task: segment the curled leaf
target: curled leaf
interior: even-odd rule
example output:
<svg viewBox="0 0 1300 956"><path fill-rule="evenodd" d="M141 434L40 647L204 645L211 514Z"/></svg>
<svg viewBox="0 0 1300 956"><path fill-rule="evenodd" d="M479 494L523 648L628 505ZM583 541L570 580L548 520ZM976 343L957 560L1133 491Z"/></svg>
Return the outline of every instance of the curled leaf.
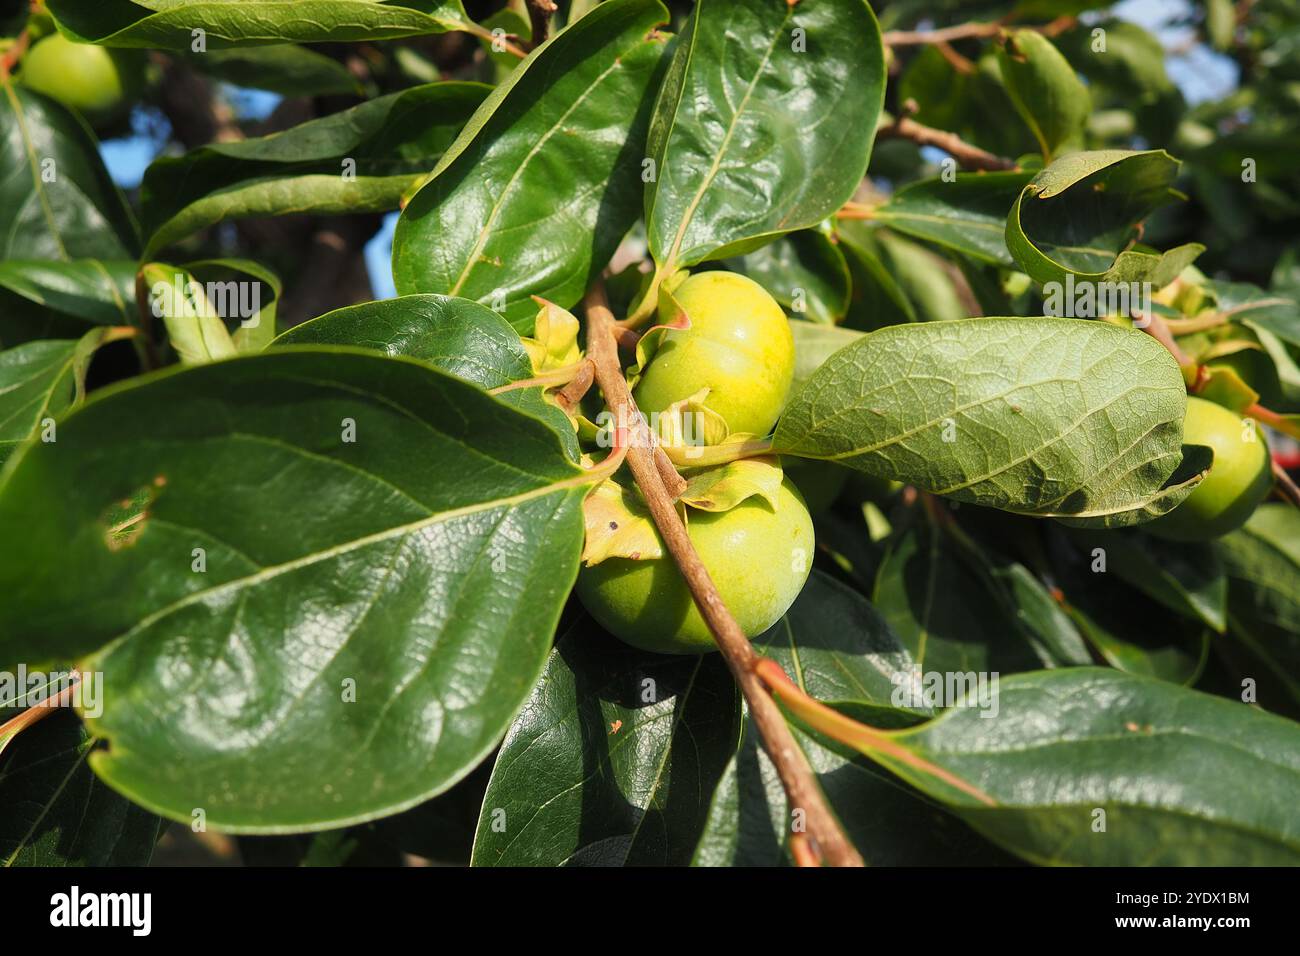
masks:
<svg viewBox="0 0 1300 956"><path fill-rule="evenodd" d="M582 557L585 566L593 566L608 558L616 557L634 560L648 560L662 557L663 553L661 542L648 511L634 491L608 479L595 487L584 501L583 510L586 537Z"/></svg>

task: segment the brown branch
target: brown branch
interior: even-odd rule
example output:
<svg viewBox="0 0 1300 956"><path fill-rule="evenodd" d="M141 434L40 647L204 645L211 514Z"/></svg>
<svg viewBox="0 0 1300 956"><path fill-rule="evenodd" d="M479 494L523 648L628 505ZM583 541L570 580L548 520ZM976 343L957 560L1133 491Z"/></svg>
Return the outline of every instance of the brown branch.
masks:
<svg viewBox="0 0 1300 956"><path fill-rule="evenodd" d="M595 364L595 378L616 421L631 428L627 461L669 553L677 563L699 609L748 704L751 717L762 738L788 796L790 807L804 810L808 835L815 843L817 852L831 865L862 866L862 859L849 841L829 807L805 755L795 741L782 712L755 672L760 658L725 605L692 544L654 460L655 439L635 404L622 372L614 336L615 319L608 307L603 288L598 282L586 299L588 354Z"/></svg>
<svg viewBox="0 0 1300 956"><path fill-rule="evenodd" d="M1011 27L1004 21L992 22L971 22L938 29L921 31L887 31L881 35L885 45L894 47L901 46L947 43L959 40L997 37L1003 30ZM1077 24L1077 17L1067 15L1059 17L1047 24L1035 26L1021 26L1017 28L1032 30L1049 37L1056 37Z"/></svg>
<svg viewBox="0 0 1300 956"><path fill-rule="evenodd" d="M1274 488L1280 496L1294 506L1300 508L1300 489L1282 465L1274 459L1271 464L1276 483Z"/></svg>
<svg viewBox="0 0 1300 956"><path fill-rule="evenodd" d="M528 48L533 49L545 42L548 37L551 18L558 8L554 0L525 0L530 20L532 35Z"/></svg>
<svg viewBox="0 0 1300 956"><path fill-rule="evenodd" d="M953 133L923 125L905 116L901 116L892 123L878 129L877 138L897 138L906 139L922 146L933 146L948 152L964 169L994 171L1018 170L1018 165L1012 160L1001 157L968 143Z"/></svg>

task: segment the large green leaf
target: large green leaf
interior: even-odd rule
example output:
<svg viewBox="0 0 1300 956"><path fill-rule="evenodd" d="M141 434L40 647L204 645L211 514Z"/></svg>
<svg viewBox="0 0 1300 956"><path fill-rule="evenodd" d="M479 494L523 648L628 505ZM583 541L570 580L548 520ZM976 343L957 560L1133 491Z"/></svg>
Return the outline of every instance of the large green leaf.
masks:
<svg viewBox="0 0 1300 956"><path fill-rule="evenodd" d="M189 51L194 41L192 30L203 30L208 46L215 49L240 44L316 43L387 39L471 28L460 0L405 0L396 3L385 0L97 0L92 5L76 0L49 0L46 6L64 32L77 40L121 47L139 47Z"/></svg>
<svg viewBox="0 0 1300 956"><path fill-rule="evenodd" d="M520 331L528 332L537 309L530 296L542 296L566 308L578 302L638 215L642 185L641 167L651 94L664 58L665 38L654 31L668 16L659 0L610 0L546 42L492 92L401 215L393 242L393 271L397 289L404 294L439 293L469 298L499 308Z"/></svg>
<svg viewBox="0 0 1300 956"><path fill-rule="evenodd" d="M462 379L491 390L534 376L531 361L517 332L497 313L471 300L430 294L406 296L339 309L290 329L276 340L276 345L342 345L376 350L388 355L415 358ZM540 388L521 388L502 392L498 399L545 420L561 435L571 456L576 460L579 454L575 432L567 416L555 405L543 399Z"/></svg>
<svg viewBox="0 0 1300 956"><path fill-rule="evenodd" d="M1092 865L1294 865L1300 862L1300 818L1293 798L1300 784L1300 725L1249 706L1155 680L1098 668L1068 668L1008 677L999 682L995 718L978 708L958 708L916 728L897 732L894 741L987 795L992 806L956 786L882 755L876 759L926 793L952 807L976 829L1031 862Z"/></svg>
<svg viewBox="0 0 1300 956"><path fill-rule="evenodd" d="M1014 860L980 837L947 810L910 787L902 786L860 756L843 754L823 740L794 727L794 734L851 841L871 866L1002 865ZM769 756L760 747L753 725L746 721L744 741L719 782L692 863L697 866L774 866L788 863L788 841L793 821L786 796Z"/></svg>
<svg viewBox="0 0 1300 956"><path fill-rule="evenodd" d="M139 248L135 222L122 194L110 178L99 155L97 141L83 121L54 100L11 83L6 76L0 82L0 192L0 259L133 259Z"/></svg>
<svg viewBox="0 0 1300 956"><path fill-rule="evenodd" d="M1067 60L1045 36L1033 30L1017 30L1007 33L997 55L1005 87L1014 105L1033 133L1045 158L1049 160L1063 148L1079 141L1091 110L1088 90Z"/></svg>
<svg viewBox="0 0 1300 956"><path fill-rule="evenodd" d="M847 313L850 295L850 275L843 253L822 230L810 229L798 231L782 237L746 255L727 262L727 267L751 277L766 289L787 311L820 323L836 323Z"/></svg>
<svg viewBox="0 0 1300 956"><path fill-rule="evenodd" d="M413 361L347 349L284 349L168 373L100 392L59 424L58 443L29 445L10 461L0 489L0 527L24 529L0 554L0 662L79 659L83 668L105 674L104 713L88 725L110 748L91 757L92 768L115 788L162 815L185 820L202 808L209 826L243 833L322 829L393 813L427 799L462 777L495 746L540 672L562 604L575 577L583 536L580 505L589 478L567 459L554 432L460 380Z"/></svg>
<svg viewBox="0 0 1300 956"><path fill-rule="evenodd" d="M646 186L645 210L650 250L663 275L706 259L742 253L777 235L814 225L835 212L859 185L866 168L885 87L884 53L876 20L864 0L792 4L782 0L700 0L684 28L656 106L649 137L649 154L655 162L655 179Z"/></svg>
<svg viewBox="0 0 1300 956"><path fill-rule="evenodd" d="M355 213L396 209L402 196L435 166L489 90L478 83L445 82L413 87L266 137L207 145L179 157L157 159L146 172L142 186L143 217L149 237L146 257L203 228L228 219L304 213Z"/></svg>
<svg viewBox="0 0 1300 956"><path fill-rule="evenodd" d="M1136 235L1136 224L1157 208L1179 197L1170 189L1180 163L1163 150L1142 151L1102 150L1070 154L1052 163L1024 188L1006 217L1005 244L1023 270L1039 283L1064 283L1068 273L1085 282L1152 282L1157 288L1173 280L1205 247L1191 242L1161 254L1127 248Z"/></svg>
<svg viewBox="0 0 1300 956"><path fill-rule="evenodd" d="M912 723L932 713L931 709L909 698L898 704L893 701L898 688L910 689L917 669L916 661L882 616L862 595L815 568L805 587L781 620L767 631L753 639L754 648L777 661L807 694L877 726L898 726Z"/></svg>
<svg viewBox="0 0 1300 956"><path fill-rule="evenodd" d="M791 400L777 427L774 443L779 452L837 461L880 477L911 483L931 492L1013 512L1077 518L1111 524L1146 520L1173 507L1191 488L1184 484L1163 488L1180 463L1185 390L1179 367L1160 344L1142 332L1072 319L981 318L886 327L863 337L829 357Z"/></svg>
<svg viewBox="0 0 1300 956"><path fill-rule="evenodd" d="M53 867L72 866L143 866L149 862L159 833L159 817L140 809L109 788L92 773L86 761L95 744L71 711L52 715L22 732L0 761L0 804L5 808L0 817L0 865Z"/></svg>
<svg viewBox="0 0 1300 956"><path fill-rule="evenodd" d="M872 219L916 238L930 241L978 260L1008 267L1014 266L1004 238L1007 214L1030 179L1031 174L1016 172L957 174L953 180L932 179L910 184L899 190L873 212Z"/></svg>
<svg viewBox="0 0 1300 956"><path fill-rule="evenodd" d="M1216 541L1216 550L1222 559L1229 577L1229 613L1231 638L1243 644L1254 658L1262 662L1294 704L1300 704L1300 513L1292 505L1271 503L1259 507L1244 528ZM1278 704L1262 692L1259 700L1264 707L1275 708Z"/></svg>
<svg viewBox="0 0 1300 956"><path fill-rule="evenodd" d="M476 866L565 865L674 865L689 861L709 807L710 797L739 742L740 710L738 691L720 655L678 656L633 651L583 616L559 640L545 672L503 744L483 803L472 860Z"/></svg>

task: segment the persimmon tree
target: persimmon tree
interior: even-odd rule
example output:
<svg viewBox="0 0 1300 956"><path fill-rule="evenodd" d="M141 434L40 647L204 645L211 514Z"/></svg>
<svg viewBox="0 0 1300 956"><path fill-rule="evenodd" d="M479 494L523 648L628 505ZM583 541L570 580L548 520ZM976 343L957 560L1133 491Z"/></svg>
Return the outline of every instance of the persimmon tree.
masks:
<svg viewBox="0 0 1300 956"><path fill-rule="evenodd" d="M1160 41L1099 3L1016 2L870 5L864 0L578 0L464 4L459 0L47 1L12 5L0 73L6 171L0 190L0 856L9 864L145 864L165 823L237 836L246 861L330 863L414 855L478 865L1275 864L1300 862L1300 497L1291 475L1300 423L1300 260L1294 76L1282 47L1300 26L1287 4L1199 5L1185 28L1240 67L1238 90L1191 107L1167 75ZM98 145L134 124L163 127L164 148L128 196L109 175ZM393 298L375 298L360 252L391 212ZM284 97L264 121L231 110L231 84Z"/></svg>

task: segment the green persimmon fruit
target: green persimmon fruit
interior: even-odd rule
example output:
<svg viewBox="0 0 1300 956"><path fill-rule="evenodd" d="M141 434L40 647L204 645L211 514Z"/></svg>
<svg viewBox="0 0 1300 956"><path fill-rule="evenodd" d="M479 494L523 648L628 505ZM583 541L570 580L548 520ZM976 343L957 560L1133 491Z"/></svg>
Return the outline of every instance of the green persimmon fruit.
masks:
<svg viewBox="0 0 1300 956"><path fill-rule="evenodd" d="M813 556L814 532L811 518L799 492L787 478L779 488L775 511L765 499L755 496L724 512L688 511L688 533L723 600L747 636L757 636L777 622L797 597L808 577ZM590 614L607 630L633 647L658 653L699 654L717 649L713 639L674 560L668 555L652 560L610 558L580 571L575 591Z"/></svg>
<svg viewBox="0 0 1300 956"><path fill-rule="evenodd" d="M666 332L635 390L636 405L646 414L658 413L708 387L706 405L725 419L731 432L765 436L771 431L788 397L794 370L794 342L788 319L780 306L756 281L731 272L713 271L689 276L672 294L690 319L690 329Z"/></svg>
<svg viewBox="0 0 1300 956"><path fill-rule="evenodd" d="M1181 504L1168 514L1147 525L1147 529L1156 536L1176 541L1201 541L1221 536L1241 526L1268 493L1273 481L1268 448L1262 433L1253 422L1246 426L1241 417L1220 405L1191 396L1188 400L1184 429L1184 443L1210 446L1214 453L1213 463L1206 477Z"/></svg>
<svg viewBox="0 0 1300 956"><path fill-rule="evenodd" d="M834 503L845 486L851 474L851 470L834 462L804 459L786 455L782 460L783 472L792 480L801 493L810 513L816 515L823 513Z"/></svg>
<svg viewBox="0 0 1300 956"><path fill-rule="evenodd" d="M82 113L92 124L117 118L143 88L145 64L140 51L110 49L96 45L74 43L60 34L54 34L39 41L28 51L22 62L21 82L28 88L46 95Z"/></svg>

